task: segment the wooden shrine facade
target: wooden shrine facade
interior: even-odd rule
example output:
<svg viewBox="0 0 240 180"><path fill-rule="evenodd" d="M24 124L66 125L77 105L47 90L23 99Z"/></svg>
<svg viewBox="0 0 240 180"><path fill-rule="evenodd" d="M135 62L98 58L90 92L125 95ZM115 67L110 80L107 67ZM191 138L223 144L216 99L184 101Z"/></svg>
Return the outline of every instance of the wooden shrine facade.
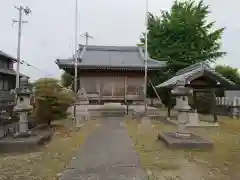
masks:
<svg viewBox="0 0 240 180"><path fill-rule="evenodd" d="M80 72L80 77L78 82L80 88L83 87L88 95L89 100L98 100L109 101L134 101L138 100L139 101L143 100L144 74L143 72L88 72L82 72L81 74Z"/></svg>

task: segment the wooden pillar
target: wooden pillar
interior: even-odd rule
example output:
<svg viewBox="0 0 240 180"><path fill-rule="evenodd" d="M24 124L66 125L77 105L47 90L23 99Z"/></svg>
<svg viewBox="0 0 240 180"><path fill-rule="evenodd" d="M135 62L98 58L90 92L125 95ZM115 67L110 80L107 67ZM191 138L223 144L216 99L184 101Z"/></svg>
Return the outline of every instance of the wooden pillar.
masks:
<svg viewBox="0 0 240 180"><path fill-rule="evenodd" d="M78 92L80 90L81 82L81 77L78 77L77 90Z"/></svg>
<svg viewBox="0 0 240 180"><path fill-rule="evenodd" d="M171 116L171 112L172 100L171 89L167 89L168 93L168 115L167 115L169 119Z"/></svg>
<svg viewBox="0 0 240 180"><path fill-rule="evenodd" d="M197 93L193 88L193 104L194 110L197 110L197 104L196 93Z"/></svg>
<svg viewBox="0 0 240 180"><path fill-rule="evenodd" d="M124 95L125 105L127 102L127 76L125 76L124 79Z"/></svg>
<svg viewBox="0 0 240 180"><path fill-rule="evenodd" d="M214 118L214 122L217 123L218 121L218 119L216 113L216 95L214 89L211 90L213 99L212 102L212 113Z"/></svg>
<svg viewBox="0 0 240 180"><path fill-rule="evenodd" d="M101 81L99 79L97 82L97 88L99 96L98 102L100 105L100 103L101 99L100 101L101 97L101 83L100 85Z"/></svg>
<svg viewBox="0 0 240 180"><path fill-rule="evenodd" d="M115 78L113 75L112 80L112 98L114 96L115 84L114 82Z"/></svg>

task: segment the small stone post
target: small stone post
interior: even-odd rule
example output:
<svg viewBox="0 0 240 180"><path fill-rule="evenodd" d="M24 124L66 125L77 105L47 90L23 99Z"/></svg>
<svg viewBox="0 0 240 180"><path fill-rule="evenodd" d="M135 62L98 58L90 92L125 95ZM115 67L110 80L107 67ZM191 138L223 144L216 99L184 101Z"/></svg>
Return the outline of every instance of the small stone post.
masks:
<svg viewBox="0 0 240 180"><path fill-rule="evenodd" d="M240 99L239 97L234 97L233 102L233 106L232 110L233 118L238 119L239 117L239 113Z"/></svg>
<svg viewBox="0 0 240 180"><path fill-rule="evenodd" d="M79 90L77 94L78 98L78 103L79 105L77 109L77 116L75 120L76 126L78 128L83 126L83 122L90 119L90 115L88 111L88 108L85 106L89 104L89 102L87 94L84 88L83 88Z"/></svg>
<svg viewBox="0 0 240 180"><path fill-rule="evenodd" d="M27 77L23 77L21 78L20 79L20 86L16 91L17 99L17 103L15 107L14 108L14 112L16 112L18 113L20 118L18 126L18 132L16 133L16 137L18 136L27 135L29 134L28 123L28 118L27 120L28 114L32 109L33 108L30 103L30 99L31 95L32 94L28 88L29 82L28 84L28 79Z"/></svg>

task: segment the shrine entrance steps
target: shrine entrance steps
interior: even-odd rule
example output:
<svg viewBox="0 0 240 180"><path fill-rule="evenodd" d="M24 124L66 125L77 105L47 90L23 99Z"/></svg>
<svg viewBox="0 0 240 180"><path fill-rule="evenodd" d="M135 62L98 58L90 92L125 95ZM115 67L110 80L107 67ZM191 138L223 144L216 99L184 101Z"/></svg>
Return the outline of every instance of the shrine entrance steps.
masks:
<svg viewBox="0 0 240 180"><path fill-rule="evenodd" d="M144 111L144 106L142 105L130 105L128 106L119 104L117 105L114 103L110 103L106 106L107 105L93 105L89 104L89 105L77 105L77 113L79 108L80 110L82 106L84 106L88 111L91 118L91 119L95 119L107 117L122 117L122 118L127 115L129 116L133 116L136 114L145 112ZM161 116L162 112L157 108L149 106L148 107L148 116L150 117ZM73 112L72 108L69 108L68 112L71 113Z"/></svg>
<svg viewBox="0 0 240 180"><path fill-rule="evenodd" d="M102 111L102 117L111 117L109 118L114 117L124 117L125 115L125 109L106 109Z"/></svg>

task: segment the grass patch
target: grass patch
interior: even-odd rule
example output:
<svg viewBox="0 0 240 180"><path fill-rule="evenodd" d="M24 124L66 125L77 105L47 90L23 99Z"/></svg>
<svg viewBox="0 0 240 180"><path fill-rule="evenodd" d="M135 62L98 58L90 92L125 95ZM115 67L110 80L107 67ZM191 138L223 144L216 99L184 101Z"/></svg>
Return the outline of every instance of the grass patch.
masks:
<svg viewBox="0 0 240 180"><path fill-rule="evenodd" d="M100 122L96 121L87 121L84 126L80 130L76 131L71 129L68 121L57 121L53 127L55 131L52 141L43 148L38 152L29 153L25 154L4 154L0 155L0 180L7 180L9 179L16 180L22 179L27 180L57 180L58 178L57 174L62 172L70 162L75 152L79 147L92 132L96 128L96 124Z"/></svg>
<svg viewBox="0 0 240 180"><path fill-rule="evenodd" d="M156 126L162 125L156 121L155 122L155 127L152 132L151 130L147 133L142 132L144 133L139 132L138 125L137 121L132 121L130 120L126 122L131 137L133 138L136 150L140 156L142 165L145 169L158 170L174 170L179 168L179 164L172 158L172 156L175 152L171 150L172 151L168 151L163 143L157 143L157 134L158 132L154 130L158 127ZM174 129L174 126L166 125L166 129L170 130Z"/></svg>
<svg viewBox="0 0 240 180"><path fill-rule="evenodd" d="M130 135L134 141L135 147L140 157L142 165L146 171L150 170L160 179L174 178L179 177L185 180L188 180L205 178L205 180L224 180L229 178L236 179L240 179L240 175L239 171L240 167L240 120L236 120L225 117L220 117L219 119L220 127L216 128L193 128L189 130L198 134L204 137L207 137L214 141L214 149L210 152L198 150L175 150L167 149L164 143L157 141L157 135L158 131L174 132L177 126L164 124L157 120L153 120L154 127L149 132L142 132L138 128L138 122L133 120L128 120L126 123Z"/></svg>

